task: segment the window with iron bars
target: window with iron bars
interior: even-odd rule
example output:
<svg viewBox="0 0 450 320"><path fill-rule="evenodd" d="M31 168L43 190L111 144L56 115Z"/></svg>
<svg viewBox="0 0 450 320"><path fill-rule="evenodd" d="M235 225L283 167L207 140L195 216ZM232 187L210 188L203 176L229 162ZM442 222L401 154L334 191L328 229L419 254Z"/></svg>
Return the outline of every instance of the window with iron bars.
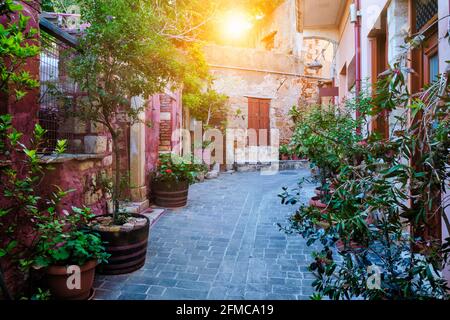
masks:
<svg viewBox="0 0 450 320"><path fill-rule="evenodd" d="M432 18L438 14L438 0L417 0L416 3L416 10L415 8L416 16L416 31L420 31Z"/></svg>
<svg viewBox="0 0 450 320"><path fill-rule="evenodd" d="M80 94L78 87L67 75L67 61L77 52L71 46L42 31L41 36L40 71L40 98L39 123L46 131L43 144L40 151L43 153L50 154L55 150L57 140L66 139L68 144L66 151L68 153L78 153L82 152L82 146L77 136L76 130L77 122L70 114L74 112L76 108L76 102Z"/></svg>

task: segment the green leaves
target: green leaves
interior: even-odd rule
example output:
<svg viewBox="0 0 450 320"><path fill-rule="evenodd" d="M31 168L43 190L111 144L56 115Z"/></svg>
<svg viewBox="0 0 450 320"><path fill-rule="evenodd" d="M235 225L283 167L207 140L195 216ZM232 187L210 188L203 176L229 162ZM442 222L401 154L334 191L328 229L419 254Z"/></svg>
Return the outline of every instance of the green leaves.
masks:
<svg viewBox="0 0 450 320"><path fill-rule="evenodd" d="M68 143L67 140L58 140L56 146L55 150L56 154L63 154L67 148Z"/></svg>
<svg viewBox="0 0 450 320"><path fill-rule="evenodd" d="M7 255L8 253L12 252L14 248L16 248L18 242L15 240L11 240L13 241L8 242L6 246L4 248L0 248L0 258Z"/></svg>
<svg viewBox="0 0 450 320"><path fill-rule="evenodd" d="M3 12L9 13L7 12L20 11L24 8L21 5L12 0L4 0L0 6L0 12L5 13Z"/></svg>
<svg viewBox="0 0 450 320"><path fill-rule="evenodd" d="M109 255L105 253L105 249L99 236L87 228L88 221L94 217L89 208L80 208L72 207L73 212L66 215L50 215L45 223L39 225L39 232L41 236L37 246L34 260L35 266L44 267L51 265L67 265L71 264L82 265L90 260L97 260L106 262Z"/></svg>
<svg viewBox="0 0 450 320"><path fill-rule="evenodd" d="M440 234L433 234L444 208L445 186L448 176L448 163L450 147L450 129L448 117L448 79L441 79L413 97L409 93L405 85L405 73L410 72L397 65L384 73L385 78L378 83L375 97L356 100L351 110L365 110L362 114L379 115L388 110L405 109L408 113L394 115L396 131L388 138L374 133L365 139L355 133L350 121L339 119L339 112L332 112L328 115L323 109L313 111L300 121L293 139L298 143L324 174L321 192L328 183L332 183L334 189L322 195L321 200L328 207L319 214L320 209L302 206L292 215L287 232L301 235L309 246L319 241L326 248L314 255L315 260L310 267L316 278L313 285L319 295L327 296L332 299L351 299L355 297L376 300L402 299L407 300L436 299L449 299L447 284L440 272L449 262L450 253L448 239L442 246ZM339 260L327 256L327 246L336 246L340 256ZM280 196L285 205L292 196L291 191L284 189ZM377 284L375 288L369 288L368 284ZM301 191L295 191L297 200Z"/></svg>
<svg viewBox="0 0 450 320"><path fill-rule="evenodd" d="M191 157L187 158L181 157L175 154L161 154L158 161L158 166L153 178L156 181L173 181L175 182L186 181L190 183L194 183L197 176L200 172L207 173L207 167L199 162L199 161Z"/></svg>
<svg viewBox="0 0 450 320"><path fill-rule="evenodd" d="M317 106L309 110L296 125L295 131L290 144L300 153L305 155L312 163L320 168L322 184L333 173L337 172L341 166L353 161L356 151L359 147L355 144L363 139L360 134L355 133L359 123L353 119L350 111L333 107Z"/></svg>
<svg viewBox="0 0 450 320"><path fill-rule="evenodd" d="M4 92L13 91L17 100L21 100L27 93L27 90L38 87L38 81L31 77L29 73L22 69L27 59L36 56L39 52L39 46L32 44L37 42L35 37L37 33L36 29L28 27L30 18L21 14L22 6L12 1L8 0L3 2L0 8L0 15L8 20L8 24L0 26L0 91ZM18 15L17 19L12 19L12 15Z"/></svg>

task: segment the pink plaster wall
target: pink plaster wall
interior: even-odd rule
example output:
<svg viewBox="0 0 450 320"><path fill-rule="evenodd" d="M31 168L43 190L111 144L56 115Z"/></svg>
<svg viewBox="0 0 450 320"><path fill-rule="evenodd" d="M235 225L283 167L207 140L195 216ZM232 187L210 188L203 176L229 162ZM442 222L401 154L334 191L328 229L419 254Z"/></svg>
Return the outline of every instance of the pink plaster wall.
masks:
<svg viewBox="0 0 450 320"><path fill-rule="evenodd" d="M181 91L176 91L173 95L174 99L172 102L172 151L176 153L181 153L180 132L181 127L182 111ZM178 134L173 134L176 130Z"/></svg>
<svg viewBox="0 0 450 320"><path fill-rule="evenodd" d="M149 176L156 168L159 155L160 139L160 125L161 121L160 117L161 109L161 94L156 94L149 99L148 106L146 110L146 117L147 121L150 121L150 126L146 125L146 132L145 137L146 141L145 145L145 174L147 178L147 188L150 194L150 181ZM173 93L165 93L172 98L170 111L171 113L171 124L172 130L180 129L182 116L181 92L179 91ZM172 139L172 146L180 146L179 139Z"/></svg>
<svg viewBox="0 0 450 320"><path fill-rule="evenodd" d="M155 95L149 99L148 106L146 110L146 119L151 122L150 126L146 126L146 133L145 137L146 141L145 152L145 160L146 158L145 167L145 174L147 181L147 189L150 190L150 186L149 177L150 173L155 169L158 158L159 152L159 139L160 117L160 100L159 95Z"/></svg>
<svg viewBox="0 0 450 320"><path fill-rule="evenodd" d="M80 160L73 160L58 164L52 165L55 169L46 172L45 178L41 184L42 188L42 194L45 195L52 191L49 186L57 185L64 190L75 190L62 199L60 210L64 209L70 211L71 206L80 207L87 206L92 209L93 213L98 214L107 214L106 200L101 189L100 181L98 180L102 170L108 170L110 173L110 166L104 166L102 157L101 159L78 161ZM99 199L93 201L91 199Z"/></svg>

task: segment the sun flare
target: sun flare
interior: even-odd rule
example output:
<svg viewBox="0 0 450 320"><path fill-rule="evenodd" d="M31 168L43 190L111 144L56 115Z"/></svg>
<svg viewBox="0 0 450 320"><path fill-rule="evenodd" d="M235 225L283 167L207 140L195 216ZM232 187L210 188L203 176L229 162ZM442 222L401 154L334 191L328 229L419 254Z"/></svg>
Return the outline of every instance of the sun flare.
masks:
<svg viewBox="0 0 450 320"><path fill-rule="evenodd" d="M233 39L239 38L246 34L253 26L248 16L241 12L230 12L224 16L223 23L223 31L225 36L229 38L235 38Z"/></svg>

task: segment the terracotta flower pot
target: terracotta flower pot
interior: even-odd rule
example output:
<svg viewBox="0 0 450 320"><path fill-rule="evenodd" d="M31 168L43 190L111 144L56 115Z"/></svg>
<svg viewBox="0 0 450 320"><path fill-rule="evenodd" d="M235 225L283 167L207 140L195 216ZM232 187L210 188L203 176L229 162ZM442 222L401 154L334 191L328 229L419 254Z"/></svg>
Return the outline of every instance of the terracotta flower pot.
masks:
<svg viewBox="0 0 450 320"><path fill-rule="evenodd" d="M292 160L299 160L299 157L296 155L292 155Z"/></svg>
<svg viewBox="0 0 450 320"><path fill-rule="evenodd" d="M281 160L285 161L288 160L289 160L289 159L288 155L283 154L282 156L281 154Z"/></svg>
<svg viewBox="0 0 450 320"><path fill-rule="evenodd" d="M51 293L52 297L58 300L86 300L89 298L93 284L95 275L95 269L97 265L97 260L91 260L80 267L80 288L70 288L69 284L76 284L76 281L70 281L69 277L75 276L72 270L68 270L69 266L51 266L46 269L46 278L47 284Z"/></svg>

